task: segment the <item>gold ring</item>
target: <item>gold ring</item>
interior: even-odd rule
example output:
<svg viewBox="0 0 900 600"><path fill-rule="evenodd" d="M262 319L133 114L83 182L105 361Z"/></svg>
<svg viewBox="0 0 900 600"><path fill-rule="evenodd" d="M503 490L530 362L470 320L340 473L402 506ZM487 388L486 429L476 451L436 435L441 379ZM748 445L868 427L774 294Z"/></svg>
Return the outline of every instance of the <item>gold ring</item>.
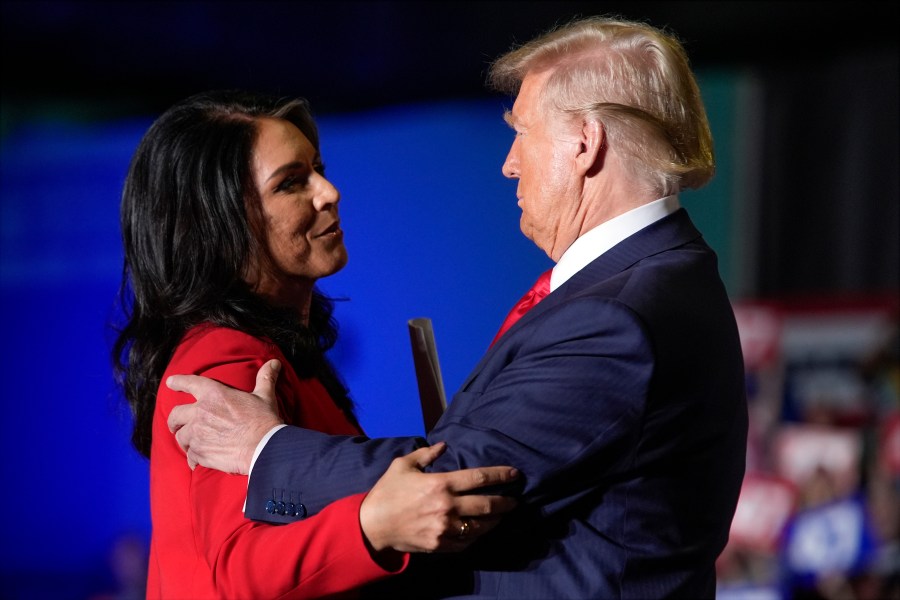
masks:
<svg viewBox="0 0 900 600"><path fill-rule="evenodd" d="M460 525L458 536L459 539L465 539L468 535L470 528L470 523L468 519L463 518Z"/></svg>

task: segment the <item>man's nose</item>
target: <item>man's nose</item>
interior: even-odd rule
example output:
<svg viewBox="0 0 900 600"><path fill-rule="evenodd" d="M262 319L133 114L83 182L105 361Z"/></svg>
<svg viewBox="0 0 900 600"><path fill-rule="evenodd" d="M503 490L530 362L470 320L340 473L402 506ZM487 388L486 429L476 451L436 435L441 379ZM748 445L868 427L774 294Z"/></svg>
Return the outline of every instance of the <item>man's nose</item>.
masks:
<svg viewBox="0 0 900 600"><path fill-rule="evenodd" d="M514 153L515 147L514 145L510 150L502 166L502 172L505 177L510 178L518 178L519 175L518 160Z"/></svg>

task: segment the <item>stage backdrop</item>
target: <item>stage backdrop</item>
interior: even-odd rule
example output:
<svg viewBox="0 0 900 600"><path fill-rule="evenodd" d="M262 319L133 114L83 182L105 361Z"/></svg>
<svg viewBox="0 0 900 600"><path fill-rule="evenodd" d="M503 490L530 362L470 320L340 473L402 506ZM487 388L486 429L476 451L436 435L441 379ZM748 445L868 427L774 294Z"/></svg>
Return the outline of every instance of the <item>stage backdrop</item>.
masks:
<svg viewBox="0 0 900 600"><path fill-rule="evenodd" d="M113 385L108 355L113 334L108 330L121 273L118 209L121 188L132 152L154 115L125 122L84 124L59 115L38 123L10 124L0 148L0 303L3 321L0 363L5 397L0 441L3 515L9 520L0 539L0 586L6 598L88 598L117 588L109 556L117 541L136 538L139 549L150 539L147 464L129 445L130 417ZM342 193L340 212L351 261L341 273L321 282L322 290L334 297L342 334L332 356L353 393L362 425L371 436L423 433L406 323L410 317L432 317L448 395L456 389L488 345L508 308L552 262L520 234L515 181L505 180L500 169L513 135L500 117L510 102L499 100L395 107L357 114L319 116L323 153L328 175ZM720 156L718 177L705 191L683 194L683 201L720 255L723 276L731 279L732 159L735 77L721 72L701 76Z"/></svg>

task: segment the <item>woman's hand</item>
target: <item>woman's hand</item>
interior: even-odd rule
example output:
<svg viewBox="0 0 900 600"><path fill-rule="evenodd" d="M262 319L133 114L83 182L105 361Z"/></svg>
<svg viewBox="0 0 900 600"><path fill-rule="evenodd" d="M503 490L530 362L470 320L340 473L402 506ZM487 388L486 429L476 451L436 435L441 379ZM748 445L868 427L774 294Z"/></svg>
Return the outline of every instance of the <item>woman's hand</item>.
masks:
<svg viewBox="0 0 900 600"><path fill-rule="evenodd" d="M403 552L459 551L465 548L481 535L493 528L502 516L516 505L515 499L503 496L463 494L481 487L514 481L519 473L512 467L482 467L442 473L423 473L422 469L433 462L445 449L445 443L439 443L393 460L392 464L367 495L360 508L360 521L363 533L372 548L377 552L390 548Z"/></svg>

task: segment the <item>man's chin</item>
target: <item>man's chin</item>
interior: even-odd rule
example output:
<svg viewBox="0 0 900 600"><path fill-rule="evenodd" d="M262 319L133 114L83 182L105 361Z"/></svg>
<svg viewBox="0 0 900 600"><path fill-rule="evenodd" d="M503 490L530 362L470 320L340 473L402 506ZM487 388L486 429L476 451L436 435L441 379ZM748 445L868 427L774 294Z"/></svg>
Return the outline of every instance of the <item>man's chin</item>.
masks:
<svg viewBox="0 0 900 600"><path fill-rule="evenodd" d="M552 244L545 243L547 242L539 237L538 233L535 228L525 221L523 217L520 221L520 229L523 235L552 258L550 253L552 249Z"/></svg>

